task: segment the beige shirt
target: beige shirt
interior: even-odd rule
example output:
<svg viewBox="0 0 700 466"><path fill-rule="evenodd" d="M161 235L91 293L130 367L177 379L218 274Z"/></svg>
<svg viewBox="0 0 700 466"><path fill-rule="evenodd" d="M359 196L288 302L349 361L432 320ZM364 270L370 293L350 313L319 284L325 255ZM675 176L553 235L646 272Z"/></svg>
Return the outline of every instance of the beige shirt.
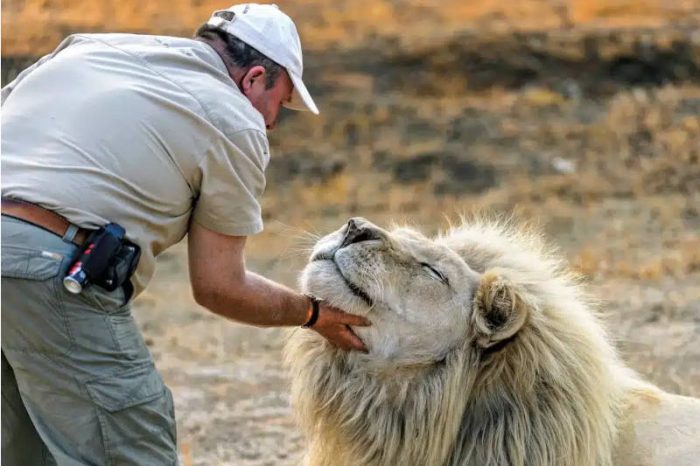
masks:
<svg viewBox="0 0 700 466"><path fill-rule="evenodd" d="M270 158L263 117L237 88L217 53L207 44L190 39L126 34L87 34L70 36L50 55L46 56L2 89L2 196L22 199L52 209L80 227L95 228L114 221L125 227L128 239L142 246L142 257L133 282L138 295L154 274L155 256L184 237L191 219L209 229L228 235L245 236L262 231L261 209L258 200L266 186L264 172Z"/></svg>

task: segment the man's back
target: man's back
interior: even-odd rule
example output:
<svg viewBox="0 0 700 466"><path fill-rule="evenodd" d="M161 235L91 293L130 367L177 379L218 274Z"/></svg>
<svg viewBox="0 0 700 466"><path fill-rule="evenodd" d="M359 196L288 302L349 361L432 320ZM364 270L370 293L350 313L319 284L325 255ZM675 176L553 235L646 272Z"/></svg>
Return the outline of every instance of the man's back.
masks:
<svg viewBox="0 0 700 466"><path fill-rule="evenodd" d="M263 118L237 89L216 52L205 43L189 39L121 34L72 35L54 56L10 86L11 94L4 100L2 112L2 195L43 205L82 227L97 227L113 221L125 226L128 238L142 246L143 255L134 283L137 293L143 289L153 272L155 255L185 236L191 214L203 225L227 234L246 235L261 231L260 210L257 200L264 187L264 172L269 156Z"/></svg>

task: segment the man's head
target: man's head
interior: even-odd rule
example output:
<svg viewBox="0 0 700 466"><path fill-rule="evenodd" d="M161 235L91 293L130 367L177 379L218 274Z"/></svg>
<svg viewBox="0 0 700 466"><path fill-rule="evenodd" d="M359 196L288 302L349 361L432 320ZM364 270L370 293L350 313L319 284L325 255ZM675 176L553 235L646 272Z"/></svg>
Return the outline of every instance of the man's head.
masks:
<svg viewBox="0 0 700 466"><path fill-rule="evenodd" d="M303 66L300 40L293 21L274 5L243 4L234 6L228 9L215 12L209 20L196 33L197 38L205 41L215 48L224 61L233 80L255 108L263 115L267 129L273 129L281 106L297 110L309 110L317 114L318 110L302 80Z"/></svg>

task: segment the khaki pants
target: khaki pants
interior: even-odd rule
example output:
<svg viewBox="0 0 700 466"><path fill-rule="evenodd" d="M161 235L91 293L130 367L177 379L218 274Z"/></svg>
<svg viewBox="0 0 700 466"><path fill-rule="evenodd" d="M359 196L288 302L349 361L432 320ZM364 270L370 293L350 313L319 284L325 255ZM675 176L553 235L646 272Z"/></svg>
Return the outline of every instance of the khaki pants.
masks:
<svg viewBox="0 0 700 466"><path fill-rule="evenodd" d="M62 465L177 465L176 435L172 397L156 369L121 289L110 293L93 285L78 295L69 294L62 286L62 278L78 248L53 234L16 219L2 216L2 466Z"/></svg>

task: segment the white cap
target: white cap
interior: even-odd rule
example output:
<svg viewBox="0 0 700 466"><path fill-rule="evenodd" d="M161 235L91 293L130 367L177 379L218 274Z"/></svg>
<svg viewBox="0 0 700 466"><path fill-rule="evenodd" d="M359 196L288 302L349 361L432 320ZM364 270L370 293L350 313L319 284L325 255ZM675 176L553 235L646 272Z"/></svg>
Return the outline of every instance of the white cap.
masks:
<svg viewBox="0 0 700 466"><path fill-rule="evenodd" d="M308 110L316 114L320 113L302 80L303 66L301 43L297 30L292 20L275 5L251 4L245 4L235 5L225 10L218 10L213 13L207 24L232 35L238 38L272 60L285 68L293 84L294 88L290 102L285 107L296 110Z"/></svg>

